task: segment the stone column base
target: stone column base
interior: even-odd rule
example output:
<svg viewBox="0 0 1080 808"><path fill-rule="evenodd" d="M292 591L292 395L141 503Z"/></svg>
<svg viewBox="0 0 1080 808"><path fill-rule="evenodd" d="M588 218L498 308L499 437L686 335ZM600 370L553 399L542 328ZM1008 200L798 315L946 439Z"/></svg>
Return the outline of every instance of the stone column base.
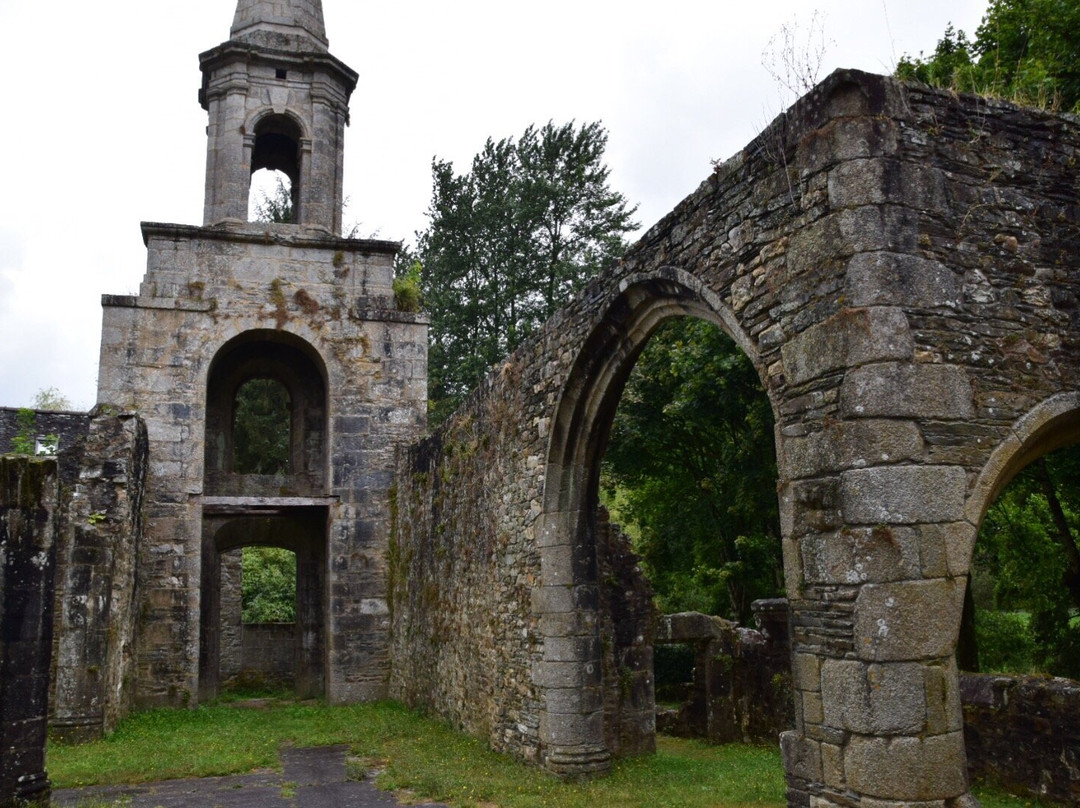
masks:
<svg viewBox="0 0 1080 808"><path fill-rule="evenodd" d="M605 746L584 745L569 747L550 747L544 757L544 768L561 778L568 779L587 778L607 773L611 767L611 755Z"/></svg>

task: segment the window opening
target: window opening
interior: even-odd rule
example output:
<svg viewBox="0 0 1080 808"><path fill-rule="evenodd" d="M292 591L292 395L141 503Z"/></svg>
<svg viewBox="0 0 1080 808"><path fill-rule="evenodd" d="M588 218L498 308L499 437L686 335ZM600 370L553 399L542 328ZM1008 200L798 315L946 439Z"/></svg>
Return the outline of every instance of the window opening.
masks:
<svg viewBox="0 0 1080 808"><path fill-rule="evenodd" d="M256 546L242 548L242 623L246 625L272 623L296 623L297 565L295 552L275 547Z"/></svg>
<svg viewBox="0 0 1080 808"><path fill-rule="evenodd" d="M240 386L235 398L233 429L233 469L238 474L282 475L290 472L291 410L289 394L284 385L275 379L251 379Z"/></svg>
<svg viewBox="0 0 1080 808"><path fill-rule="evenodd" d="M250 187L248 220L253 222L272 223L292 223L294 219L294 209L291 180L283 171L263 168L253 173Z"/></svg>

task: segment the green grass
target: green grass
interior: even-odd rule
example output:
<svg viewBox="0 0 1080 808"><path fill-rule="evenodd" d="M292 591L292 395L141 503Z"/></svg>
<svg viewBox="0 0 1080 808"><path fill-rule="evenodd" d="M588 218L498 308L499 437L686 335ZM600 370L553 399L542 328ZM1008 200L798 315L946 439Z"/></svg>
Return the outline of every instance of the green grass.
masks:
<svg viewBox="0 0 1080 808"><path fill-rule="evenodd" d="M657 808L740 808L744 806L784 806L784 784L779 752L773 748L734 745L714 746L661 736L657 755L619 761L610 776L585 783L564 783L509 757L493 753L482 743L393 703L331 707L323 704L276 701L263 708L218 705L191 710L156 710L130 716L110 738L81 746L50 744L47 769L56 788L112 783L132 783L180 777L219 775L279 767L278 750L282 745L307 746L349 744L353 754L380 770L377 785L460 806L499 806L506 808L598 808L605 806ZM1019 808L1041 805L982 788L977 792L985 808Z"/></svg>

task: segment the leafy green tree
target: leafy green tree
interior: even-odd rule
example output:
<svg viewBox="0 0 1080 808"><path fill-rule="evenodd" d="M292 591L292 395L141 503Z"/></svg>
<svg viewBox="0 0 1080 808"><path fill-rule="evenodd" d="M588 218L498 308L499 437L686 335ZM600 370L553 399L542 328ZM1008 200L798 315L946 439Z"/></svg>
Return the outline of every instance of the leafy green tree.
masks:
<svg viewBox="0 0 1080 808"><path fill-rule="evenodd" d="M288 550L272 547L244 547L242 553L242 623L296 622L296 554Z"/></svg>
<svg viewBox="0 0 1080 808"><path fill-rule="evenodd" d="M288 473L291 426L290 404L287 390L281 383L273 379L251 379L240 387L235 400L233 438L234 471L241 474L261 474L268 475Z"/></svg>
<svg viewBox="0 0 1080 808"><path fill-rule="evenodd" d="M59 411L68 411L72 410L72 405L70 399L66 396L56 387L41 388L35 395L32 408L36 410Z"/></svg>
<svg viewBox="0 0 1080 808"><path fill-rule="evenodd" d="M1080 678L1080 556L1077 538L1080 534L1080 447L1074 446L1052 452L1021 470L986 513L976 544L973 579L981 667L987 670L1019 666L1024 647L1029 655L1028 666L1059 675Z"/></svg>
<svg viewBox="0 0 1080 808"><path fill-rule="evenodd" d="M418 235L416 259L421 263L421 292L430 314L429 389L432 421L437 423L450 413L491 367L572 296L589 277L623 253L625 235L636 227L624 196L608 188L608 170L602 161L608 135L598 123L556 126L550 122L539 129L530 126L519 139L488 140L466 174L456 174L451 163L435 159L432 164L433 189L428 228ZM410 265L414 257L408 254L401 263Z"/></svg>
<svg viewBox="0 0 1080 808"><path fill-rule="evenodd" d="M602 469L602 486L617 518L627 523L664 612L695 610L748 622L752 600L781 594L782 568L772 410L756 371L746 355L719 328L700 320L684 318L667 322L650 340L634 369L618 407Z"/></svg>
<svg viewBox="0 0 1080 808"><path fill-rule="evenodd" d="M265 223L292 223L294 219L294 201L291 189L285 182L281 174L277 171L275 179L275 187L272 193L260 192L260 199L254 204L254 221Z"/></svg>
<svg viewBox="0 0 1080 808"><path fill-rule="evenodd" d="M898 65L897 76L939 86L1011 99L1022 103L1057 109L1080 111L1080 4L1074 0L992 0L972 42L965 33L948 26L933 54L926 58L905 56Z"/></svg>

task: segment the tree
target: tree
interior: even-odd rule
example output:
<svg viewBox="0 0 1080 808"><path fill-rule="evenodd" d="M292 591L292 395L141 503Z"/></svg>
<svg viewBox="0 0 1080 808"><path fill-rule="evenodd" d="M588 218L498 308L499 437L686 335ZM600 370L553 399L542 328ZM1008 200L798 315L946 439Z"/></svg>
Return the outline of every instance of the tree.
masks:
<svg viewBox="0 0 1080 808"><path fill-rule="evenodd" d="M748 621L752 600L782 593L782 571L772 410L754 367L732 340L712 324L684 317L664 324L650 340L633 371L618 407L602 469L602 485L614 515L628 525L663 612L694 610Z"/></svg>
<svg viewBox="0 0 1080 808"><path fill-rule="evenodd" d="M260 190L260 200L254 205L254 221L265 223L292 223L294 219L294 201L290 187L286 185L280 172L275 172L275 187L272 193L268 194L265 190Z"/></svg>
<svg viewBox="0 0 1080 808"><path fill-rule="evenodd" d="M990 669L1031 666L1054 674L1080 678L1080 552L1077 545L1080 534L1080 446L1071 446L1051 453L1031 463L1014 478L988 510L978 535L973 563L973 585L981 666Z"/></svg>
<svg viewBox="0 0 1080 808"><path fill-rule="evenodd" d="M70 399L66 396L56 387L50 387L39 389L35 396L32 408L36 410L57 411L69 411L73 408Z"/></svg>
<svg viewBox="0 0 1080 808"><path fill-rule="evenodd" d="M607 187L609 172L602 160L608 136L599 123L556 126L550 122L538 129L530 125L519 139L488 140L466 174L456 174L451 162L432 160L433 189L428 228L418 235L416 259L421 263L421 292L430 313L429 390L432 421L437 423L449 414L495 363L515 348L526 336L572 296L588 278L623 253L625 235L636 227L625 197ZM411 265L414 256L407 254L400 265Z"/></svg>
<svg viewBox="0 0 1080 808"><path fill-rule="evenodd" d="M992 0L971 43L963 31L956 31L950 24L931 57L902 58L897 68L897 76L940 86L1012 99L1018 102L1055 109L1080 111L1080 4L1073 0Z"/></svg>
<svg viewBox="0 0 1080 808"><path fill-rule="evenodd" d="M234 461L233 466L235 473L272 475L289 473L289 445L291 430L290 404L288 393L284 385L274 379L260 378L247 381L238 390L235 401L233 439Z"/></svg>
<svg viewBox="0 0 1080 808"><path fill-rule="evenodd" d="M294 552L274 547L244 547L242 553L242 623L296 622L296 556Z"/></svg>

